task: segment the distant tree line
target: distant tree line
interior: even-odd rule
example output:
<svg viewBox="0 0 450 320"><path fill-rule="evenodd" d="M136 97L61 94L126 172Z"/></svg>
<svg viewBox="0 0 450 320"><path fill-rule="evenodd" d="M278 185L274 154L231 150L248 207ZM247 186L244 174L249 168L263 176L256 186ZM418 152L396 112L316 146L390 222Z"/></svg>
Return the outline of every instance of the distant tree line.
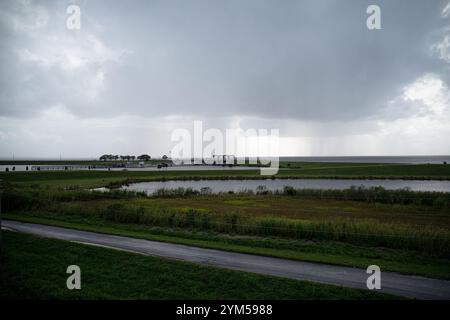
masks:
<svg viewBox="0 0 450 320"><path fill-rule="evenodd" d="M136 157L137 156L131 155L119 155L105 154L101 156L100 155L99 160L104 161L119 161L117 160L126 161L133 161L137 160L142 161L147 161L151 160L151 156L147 154L143 154ZM168 160L168 156L164 155L160 158L163 160Z"/></svg>

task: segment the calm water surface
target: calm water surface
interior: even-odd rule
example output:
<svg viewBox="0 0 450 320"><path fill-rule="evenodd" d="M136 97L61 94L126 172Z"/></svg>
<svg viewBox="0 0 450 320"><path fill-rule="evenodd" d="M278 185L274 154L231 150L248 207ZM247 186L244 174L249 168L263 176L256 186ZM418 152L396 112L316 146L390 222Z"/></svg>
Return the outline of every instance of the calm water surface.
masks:
<svg viewBox="0 0 450 320"><path fill-rule="evenodd" d="M446 181L408 180L367 180L345 179L269 179L267 180L214 180L184 181L176 180L172 181L148 182L137 183L122 187L122 189L136 191L143 191L150 194L159 189L174 189L179 187L190 188L197 190L207 187L211 188L212 192L221 192L249 190L256 190L257 186L264 185L270 191L281 190L286 186L290 186L299 189L346 189L352 186L363 186L367 187L380 186L392 190L405 188L409 188L414 191L437 191L450 192L450 181Z"/></svg>

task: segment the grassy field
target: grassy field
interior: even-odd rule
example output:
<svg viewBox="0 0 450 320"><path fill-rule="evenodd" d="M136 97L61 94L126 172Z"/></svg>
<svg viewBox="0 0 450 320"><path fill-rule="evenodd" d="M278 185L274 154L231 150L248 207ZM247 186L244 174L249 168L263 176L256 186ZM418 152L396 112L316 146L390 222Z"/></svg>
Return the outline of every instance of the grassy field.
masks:
<svg viewBox="0 0 450 320"><path fill-rule="evenodd" d="M7 299L353 299L393 299L393 296L377 293L367 290L359 290L253 274L201 266L188 263L167 260L108 249L43 238L10 232L2 232L3 246L0 255L0 299ZM81 290L67 290L66 285L66 267L74 263L81 268Z"/></svg>
<svg viewBox="0 0 450 320"><path fill-rule="evenodd" d="M114 223L91 218L67 217L55 216L48 218L41 215L19 214L6 214L5 218L26 222L51 225L76 229L158 241L182 244L206 248L283 258L331 264L365 268L369 265L377 264L385 271L394 271L406 274L413 274L445 279L450 279L450 260L424 252L355 245L335 241L297 240L269 237L244 236L225 234L217 234L198 231L149 227L134 224Z"/></svg>
<svg viewBox="0 0 450 320"><path fill-rule="evenodd" d="M95 186L119 185L125 182L168 179L249 179L260 178L256 170L222 171L157 172L97 171L5 173L0 174L4 187L2 201L4 218L40 223L167 242L180 243L202 247L316 262L365 268L372 264L379 265L382 270L450 279L450 194L404 191L388 191L380 188L333 191L296 190L288 189L276 194L270 193L201 194L188 190L176 190L149 197L142 193L115 191L104 193L85 190ZM300 168L290 168L280 171L280 176L301 178L316 172L321 173L317 177L329 170L329 177L336 177L336 172L348 178L356 175L377 174L386 178L397 175L416 178L434 176L444 180L449 174L447 165L383 165L339 164L339 168L335 168L335 164L296 164Z"/></svg>
<svg viewBox="0 0 450 320"><path fill-rule="evenodd" d="M331 199L308 198L308 194L280 195L196 195L160 197L148 197L138 193L122 192L105 193L42 187L31 189L15 188L5 191L3 198L4 218L56 225L101 232L119 234L155 240L175 242L220 249L319 262L353 266L363 268L371 264L377 264L386 270L450 279L450 225L449 202L444 206L427 203L382 203L365 199L354 201L339 198ZM420 200L425 194L408 193Z"/></svg>

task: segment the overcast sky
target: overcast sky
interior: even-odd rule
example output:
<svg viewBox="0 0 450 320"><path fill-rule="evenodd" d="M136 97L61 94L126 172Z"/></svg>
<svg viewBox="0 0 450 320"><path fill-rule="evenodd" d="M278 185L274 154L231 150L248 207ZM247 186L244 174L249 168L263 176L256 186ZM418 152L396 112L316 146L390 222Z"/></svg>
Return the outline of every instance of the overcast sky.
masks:
<svg viewBox="0 0 450 320"><path fill-rule="evenodd" d="M315 0L269 1L261 0L61 1L33 1L1 0L0 8L0 158L45 157L49 158L96 157L104 153L161 155L169 153L171 131L177 128L191 129L193 120L203 120L205 128L277 128L281 130L280 155L318 156L337 155L417 155L450 153L450 6L449 0L418 1L414 0ZM66 28L67 7L76 3L81 9L81 30L70 30ZM372 3L381 7L381 30L368 30L366 9Z"/></svg>

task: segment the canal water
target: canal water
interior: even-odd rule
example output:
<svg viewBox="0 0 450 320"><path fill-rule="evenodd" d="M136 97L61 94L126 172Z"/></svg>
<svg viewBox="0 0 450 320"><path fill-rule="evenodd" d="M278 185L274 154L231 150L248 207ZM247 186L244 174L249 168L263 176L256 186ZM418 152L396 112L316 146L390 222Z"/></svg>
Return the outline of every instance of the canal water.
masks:
<svg viewBox="0 0 450 320"><path fill-rule="evenodd" d="M268 179L264 180L214 180L184 181L178 180L168 181L146 182L132 184L121 188L125 190L142 191L151 194L160 189L191 188L195 190L200 190L209 187L213 193L221 192L251 190L255 191L260 186L264 186L270 191L281 190L286 186L290 186L296 189L347 189L353 186L358 186L371 187L380 186L386 189L392 190L408 188L413 191L433 191L450 192L450 181L424 180L388 180L376 179L372 180L352 179Z"/></svg>

